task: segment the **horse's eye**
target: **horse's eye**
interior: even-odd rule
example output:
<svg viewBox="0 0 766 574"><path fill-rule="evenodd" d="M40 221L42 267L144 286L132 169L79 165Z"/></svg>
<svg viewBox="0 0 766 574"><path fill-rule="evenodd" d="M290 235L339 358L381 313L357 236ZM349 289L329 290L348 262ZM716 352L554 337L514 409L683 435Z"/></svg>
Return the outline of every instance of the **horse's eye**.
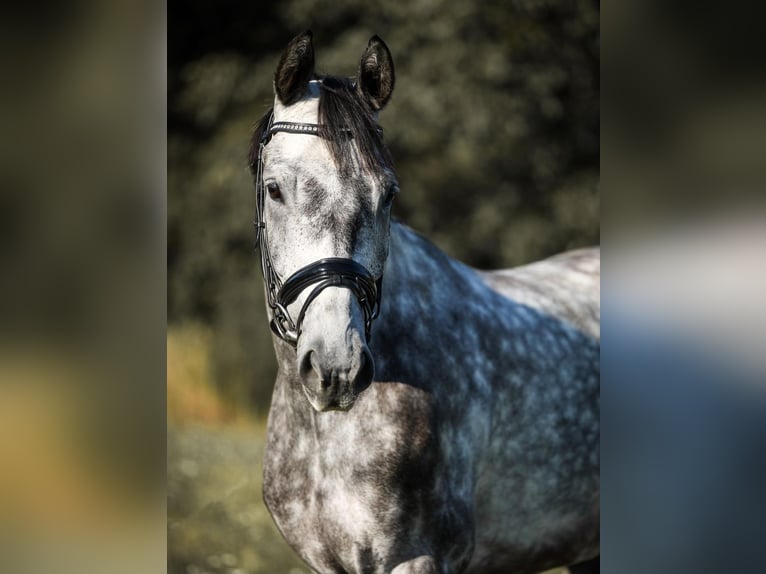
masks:
<svg viewBox="0 0 766 574"><path fill-rule="evenodd" d="M267 183L267 190L271 198L276 200L281 198L281 192L278 184L274 182Z"/></svg>
<svg viewBox="0 0 766 574"><path fill-rule="evenodd" d="M384 204L386 207L391 205L396 195L398 194L399 190L398 186L396 184L392 184L388 187L384 201Z"/></svg>

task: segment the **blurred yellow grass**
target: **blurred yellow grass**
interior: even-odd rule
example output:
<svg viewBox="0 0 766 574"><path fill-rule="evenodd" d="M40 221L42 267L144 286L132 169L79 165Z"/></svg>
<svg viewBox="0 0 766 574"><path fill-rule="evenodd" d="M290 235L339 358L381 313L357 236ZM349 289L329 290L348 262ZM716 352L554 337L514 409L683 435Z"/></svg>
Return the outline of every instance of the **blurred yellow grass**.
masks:
<svg viewBox="0 0 766 574"><path fill-rule="evenodd" d="M215 387L211 373L211 350L212 334L209 328L196 323L183 323L185 324L168 326L167 335L167 415L169 424L201 423L211 425L231 424L245 421L246 415L245 410L225 401Z"/></svg>
<svg viewBox="0 0 766 574"><path fill-rule="evenodd" d="M62 368L42 368L37 364L29 364L27 368L3 369L3 397L0 403L0 458L2 465L0 476L0 505L2 518L36 525L79 524L83 518L90 519L94 499L101 489L94 483L92 475L83 468L83 454L78 447L76 427L78 405L69 385L61 381Z"/></svg>
<svg viewBox="0 0 766 574"><path fill-rule="evenodd" d="M0 550L0 571L24 572L24 565L46 561L57 564L55 571L86 573L99 570L85 565L96 561L103 568L104 554L92 549L93 543L125 558L124 565L133 565L145 559L156 564L164 511L164 497L159 487L153 500L142 498L134 487L113 472L94 446L90 423L92 411L93 377L82 357L40 347L4 354L0 358L0 378L2 394L0 406L0 532L7 547ZM3 562L9 548L13 549L16 567L9 569ZM112 571L130 571L121 567ZM40 568L36 571L54 571Z"/></svg>

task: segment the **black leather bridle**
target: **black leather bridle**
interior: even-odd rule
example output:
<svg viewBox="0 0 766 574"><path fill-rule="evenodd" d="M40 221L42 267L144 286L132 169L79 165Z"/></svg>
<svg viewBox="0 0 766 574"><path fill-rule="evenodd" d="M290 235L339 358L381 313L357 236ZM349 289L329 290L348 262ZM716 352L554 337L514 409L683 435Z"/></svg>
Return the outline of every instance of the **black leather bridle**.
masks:
<svg viewBox="0 0 766 574"><path fill-rule="evenodd" d="M370 339L372 322L377 318L380 309L382 277L375 279L365 267L349 258L327 258L319 260L300 269L283 282L274 269L270 254L264 218L265 186L263 180L263 150L276 132L321 136L318 124L286 122L273 122L273 113L260 139L256 171L256 245L260 250L261 269L266 287L267 303L272 311L271 330L291 346L296 347L305 315L309 306L323 290L329 287L342 287L351 290L359 302L364 314L366 339ZM296 322L290 315L288 308L307 287L315 286L304 302Z"/></svg>

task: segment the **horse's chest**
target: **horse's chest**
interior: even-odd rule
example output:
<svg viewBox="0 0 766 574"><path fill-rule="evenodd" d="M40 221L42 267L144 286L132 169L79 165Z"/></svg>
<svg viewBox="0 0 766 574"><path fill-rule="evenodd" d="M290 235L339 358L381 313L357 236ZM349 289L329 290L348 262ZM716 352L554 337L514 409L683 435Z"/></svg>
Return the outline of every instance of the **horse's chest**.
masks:
<svg viewBox="0 0 766 574"><path fill-rule="evenodd" d="M402 541L424 527L419 521L427 512L422 503L432 498L434 472L438 455L431 425L431 409L427 397L410 397L405 403L388 388L377 388L374 383L351 412L345 413L321 413L307 425L300 427L293 421L276 417L270 427L264 467L264 499L280 530L291 545L318 571L378 571L371 565L387 563L394 548L402 548ZM282 424L291 431L281 433Z"/></svg>
<svg viewBox="0 0 766 574"><path fill-rule="evenodd" d="M376 510L382 506L381 490L373 484L356 482L353 478L355 472L347 472L340 468L332 470L326 467L326 462L316 458L308 461L300 474L297 470L276 473L280 478L276 480L267 479L264 484L264 497L271 513L287 541L311 564L321 571L323 567L332 571L337 561L346 562L355 545L369 545L383 534L380 530L380 522L376 520Z"/></svg>
<svg viewBox="0 0 766 574"><path fill-rule="evenodd" d="M320 447L309 447L309 453L300 437L291 437L285 448L272 444L267 451L265 463L264 493L271 511L287 520L294 516L304 522L312 518L322 521L348 517L353 519L353 523L363 528L371 505L376 501L379 492L390 485L391 480L381 474L383 461L378 461L380 466L377 473L371 467L375 463L370 460L370 465L353 460L353 454L325 443ZM304 439L309 444L314 441Z"/></svg>
<svg viewBox="0 0 766 574"><path fill-rule="evenodd" d="M413 517L406 512L413 505L413 493L409 491L406 474L420 474L404 461L388 453L359 462L346 458L347 453L331 455L325 452L318 452L304 460L286 464L283 458L281 467L271 466L264 484L264 497L271 513L287 541L319 572L357 571L362 572L378 572L374 564L386 562L394 548L398 547L404 531Z"/></svg>

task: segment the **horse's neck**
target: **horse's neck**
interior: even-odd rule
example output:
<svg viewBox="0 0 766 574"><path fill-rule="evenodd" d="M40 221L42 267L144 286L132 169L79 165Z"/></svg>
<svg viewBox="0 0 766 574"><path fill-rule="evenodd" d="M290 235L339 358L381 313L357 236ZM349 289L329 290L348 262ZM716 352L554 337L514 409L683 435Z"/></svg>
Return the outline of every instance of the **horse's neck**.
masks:
<svg viewBox="0 0 766 574"><path fill-rule="evenodd" d="M422 379L418 373L427 371L442 361L446 348L457 355L471 351L466 346L476 339L488 307L493 305L492 294L473 269L448 256L429 241L404 225L394 222L391 229L390 251L384 274L381 313L373 326L371 346L376 365L376 375L386 378L399 376Z"/></svg>
<svg viewBox="0 0 766 574"><path fill-rule="evenodd" d="M403 224L393 221L391 231L390 254L385 268L383 296L383 309L380 317L385 321L384 313L390 315L406 315L410 321L423 318L423 307L433 310L447 303L454 303L454 297L463 296L475 290L487 289L478 276L471 268L448 256L429 241Z"/></svg>

